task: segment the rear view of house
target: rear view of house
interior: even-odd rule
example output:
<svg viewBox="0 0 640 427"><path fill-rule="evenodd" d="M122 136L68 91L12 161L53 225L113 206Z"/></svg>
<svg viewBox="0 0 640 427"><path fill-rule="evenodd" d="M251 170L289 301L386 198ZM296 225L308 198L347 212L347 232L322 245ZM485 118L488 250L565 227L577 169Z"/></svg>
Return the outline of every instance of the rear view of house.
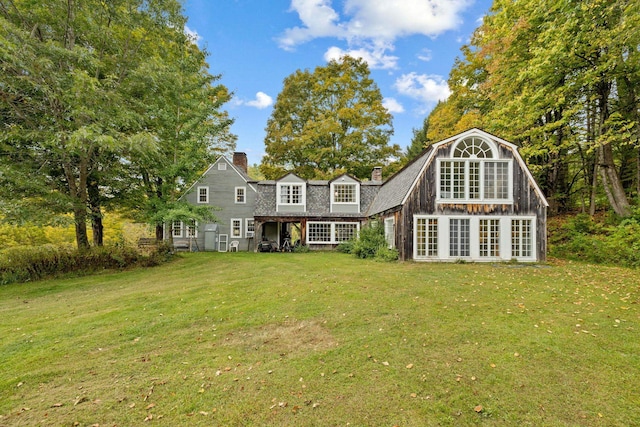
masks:
<svg viewBox="0 0 640 427"><path fill-rule="evenodd" d="M220 209L216 214L220 220L214 224L173 224L173 238L178 241L195 241L200 250L226 251L232 248L251 251L263 248L260 242L269 242L268 248L277 248L292 237L313 249L330 249L356 235L364 223L371 220L383 221L388 246L398 249L400 260L433 261L465 261L484 262L517 260L523 262L543 261L546 257L546 213L548 204L519 153L515 145L479 129L472 129L433 145L393 176L383 182L380 168L374 168L371 179L362 181L345 174L328 181L307 180L290 173L277 180L254 182L247 175L245 153L235 153L233 163L221 156L185 194L186 201L196 204L209 204Z"/></svg>

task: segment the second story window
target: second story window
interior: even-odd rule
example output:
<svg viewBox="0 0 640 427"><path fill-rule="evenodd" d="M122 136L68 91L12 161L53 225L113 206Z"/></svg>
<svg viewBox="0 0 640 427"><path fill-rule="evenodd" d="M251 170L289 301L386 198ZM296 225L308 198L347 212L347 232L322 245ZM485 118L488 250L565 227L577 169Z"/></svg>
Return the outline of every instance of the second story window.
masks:
<svg viewBox="0 0 640 427"><path fill-rule="evenodd" d="M334 184L334 190L333 195L334 199L334 203L357 203L356 190L356 184Z"/></svg>
<svg viewBox="0 0 640 427"><path fill-rule="evenodd" d="M453 151L451 159L441 159L439 163L439 178L438 197L440 201L451 201L471 203L481 203L492 202L507 203L511 202L511 161L499 159L497 153L492 150L492 146L485 140L475 137L470 137L459 142Z"/></svg>
<svg viewBox="0 0 640 427"><path fill-rule="evenodd" d="M279 204L303 204L303 188L302 184L281 184L279 190L280 188L280 195Z"/></svg>
<svg viewBox="0 0 640 427"><path fill-rule="evenodd" d="M199 187L197 188L198 196L198 203L208 203L209 201L209 188L207 187Z"/></svg>
<svg viewBox="0 0 640 427"><path fill-rule="evenodd" d="M236 187L235 190L235 203L246 203L246 187Z"/></svg>

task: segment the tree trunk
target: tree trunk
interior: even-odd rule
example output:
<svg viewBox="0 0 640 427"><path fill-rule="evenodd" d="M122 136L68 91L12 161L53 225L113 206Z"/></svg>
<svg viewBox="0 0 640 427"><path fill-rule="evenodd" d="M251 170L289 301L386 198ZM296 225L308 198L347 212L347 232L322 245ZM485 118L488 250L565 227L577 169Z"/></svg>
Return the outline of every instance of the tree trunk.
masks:
<svg viewBox="0 0 640 427"><path fill-rule="evenodd" d="M616 170L613 158L613 150L611 144L608 143L601 146L600 170L604 188L612 208L617 215L624 217L631 215L631 209L620 179Z"/></svg>
<svg viewBox="0 0 640 427"><path fill-rule="evenodd" d="M101 211L101 201L98 182L97 178L93 172L89 178L87 187L89 208L92 227L93 245L101 247L103 243L104 230Z"/></svg>
<svg viewBox="0 0 640 427"><path fill-rule="evenodd" d="M600 157L599 161L601 174L604 188L611 206L616 214L622 217L630 216L631 212L630 205L627 198L621 181L616 169L614 159L612 143L603 142L600 146ZM596 85L597 101L599 117L599 121L598 125L599 131L599 136L603 136L607 134L607 128L606 123L609 117L609 97L612 86L610 82L602 81Z"/></svg>

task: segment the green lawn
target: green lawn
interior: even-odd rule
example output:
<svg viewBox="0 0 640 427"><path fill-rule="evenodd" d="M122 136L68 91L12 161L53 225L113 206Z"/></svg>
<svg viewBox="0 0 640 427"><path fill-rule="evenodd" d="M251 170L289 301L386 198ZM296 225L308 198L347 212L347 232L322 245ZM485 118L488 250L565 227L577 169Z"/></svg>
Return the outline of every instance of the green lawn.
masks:
<svg viewBox="0 0 640 427"><path fill-rule="evenodd" d="M384 263L360 260L338 253L278 254L231 253L195 253L161 267L87 277L0 286L0 426L39 425L120 426L145 425L404 426L452 425L625 426L640 425L640 273L636 270L556 262L545 265Z"/></svg>

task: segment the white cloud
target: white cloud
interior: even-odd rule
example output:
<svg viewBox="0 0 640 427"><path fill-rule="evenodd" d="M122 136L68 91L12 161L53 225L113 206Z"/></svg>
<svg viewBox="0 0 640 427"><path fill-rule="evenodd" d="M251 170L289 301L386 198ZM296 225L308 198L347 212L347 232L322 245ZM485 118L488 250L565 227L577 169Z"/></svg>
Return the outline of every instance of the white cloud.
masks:
<svg viewBox="0 0 640 427"><path fill-rule="evenodd" d="M254 107L259 109L263 109L273 105L273 98L263 92L260 91L256 93L256 99L243 103L248 106Z"/></svg>
<svg viewBox="0 0 640 427"><path fill-rule="evenodd" d="M352 45L372 44L376 45L393 43L397 38L416 34L435 37L448 30L455 29L461 22L460 13L470 4L470 0L345 0L343 17L333 8L331 0L292 0L290 10L297 13L303 25L287 29L279 40L281 48L292 49L296 46L318 37L332 37L346 40Z"/></svg>
<svg viewBox="0 0 640 427"><path fill-rule="evenodd" d="M338 60L346 55L356 58L360 58L367 62L370 69L393 69L397 68L398 57L385 54L385 49L374 49L368 50L364 48L343 50L343 49L333 46L326 51L323 58L327 61L334 60Z"/></svg>
<svg viewBox="0 0 640 427"><path fill-rule="evenodd" d="M392 98L385 98L382 103L385 108L390 112L388 113L402 113L405 111L404 108L396 99Z"/></svg>
<svg viewBox="0 0 640 427"><path fill-rule="evenodd" d="M301 44L318 37L341 37L343 30L338 23L339 17L338 13L331 7L331 0L291 0L290 11L296 11L304 26L286 29L283 36L279 40L280 47L286 50L291 50L297 45Z"/></svg>
<svg viewBox="0 0 640 427"><path fill-rule="evenodd" d="M417 100L426 108L438 101L444 101L450 96L450 90L446 81L441 76L435 75L418 74L413 72L408 74L404 74L398 78L394 84L395 89L401 94Z"/></svg>

